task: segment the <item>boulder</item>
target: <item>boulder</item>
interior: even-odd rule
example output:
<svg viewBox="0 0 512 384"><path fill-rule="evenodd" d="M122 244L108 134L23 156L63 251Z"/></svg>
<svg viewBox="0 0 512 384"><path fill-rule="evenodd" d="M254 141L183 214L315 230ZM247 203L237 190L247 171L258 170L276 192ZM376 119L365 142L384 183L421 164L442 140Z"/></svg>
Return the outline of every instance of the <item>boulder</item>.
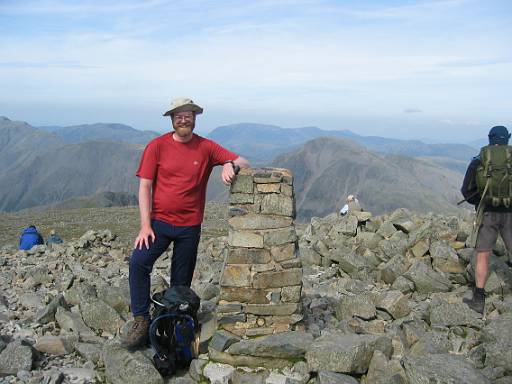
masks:
<svg viewBox="0 0 512 384"><path fill-rule="evenodd" d="M458 355L448 354L430 354L420 357L409 357L404 359L404 367L407 378L411 384L490 384L490 381L479 371L474 366L471 362Z"/></svg>
<svg viewBox="0 0 512 384"><path fill-rule="evenodd" d="M408 298L399 291L395 291L391 290L391 291L382 292L382 293L378 295L376 302L376 307L380 309L384 310L391 315L394 319L398 319L406 316L410 313L409 302Z"/></svg>
<svg viewBox="0 0 512 384"><path fill-rule="evenodd" d="M299 358L304 356L306 350L313 341L313 336L308 333L297 331L291 332L284 332L271 335L260 338L249 340L243 340L232 345L227 350L227 352L234 355L247 355L259 357L294 358Z"/></svg>
<svg viewBox="0 0 512 384"><path fill-rule="evenodd" d="M164 380L154 366L152 361L147 358L141 351L134 352L130 352L119 345L111 343L104 346L102 354L102 358L105 366L105 375L109 382L116 384L137 384L141 383L154 384L163 384Z"/></svg>
<svg viewBox="0 0 512 384"><path fill-rule="evenodd" d="M357 380L351 376L339 373L332 372L328 371L319 371L317 377L317 383L320 384L358 384Z"/></svg>
<svg viewBox="0 0 512 384"><path fill-rule="evenodd" d="M435 271L424 263L420 261L416 261L408 270L408 271L403 275L414 283L416 291L420 293L447 292L452 289L452 285L449 279L442 274Z"/></svg>
<svg viewBox="0 0 512 384"><path fill-rule="evenodd" d="M117 331L124 323L124 321L118 313L113 308L103 301L98 299L92 299L94 300L87 301L80 304L80 311L87 326L97 331L105 331L115 335Z"/></svg>
<svg viewBox="0 0 512 384"><path fill-rule="evenodd" d="M216 363L211 362L206 365L203 371L203 375L208 379L210 384L229 384L233 377L235 369L231 366L226 364Z"/></svg>
<svg viewBox="0 0 512 384"><path fill-rule="evenodd" d="M431 302L429 317L431 326L469 326L479 328L483 326L482 321L475 316L478 315L465 304L461 302L450 303L444 300L436 299Z"/></svg>
<svg viewBox="0 0 512 384"><path fill-rule="evenodd" d="M372 295L366 294L360 294L358 295L346 295L342 296L339 303L336 307L336 317L341 320L350 318L354 317L358 317L363 319L368 320L372 319L376 317L376 309Z"/></svg>
<svg viewBox="0 0 512 384"><path fill-rule="evenodd" d="M390 356L392 349L392 342L390 338L382 336L372 335L340 334L338 333L326 333L314 341L309 347L306 353L306 359L312 371L330 371L342 373L357 374L362 374L367 371L372 357L375 350L381 350L386 356Z"/></svg>
<svg viewBox="0 0 512 384"><path fill-rule="evenodd" d="M10 375L14 375L21 370L31 371L34 359L34 353L32 347L23 341L18 340L8 344L4 350L0 354L0 376Z"/></svg>

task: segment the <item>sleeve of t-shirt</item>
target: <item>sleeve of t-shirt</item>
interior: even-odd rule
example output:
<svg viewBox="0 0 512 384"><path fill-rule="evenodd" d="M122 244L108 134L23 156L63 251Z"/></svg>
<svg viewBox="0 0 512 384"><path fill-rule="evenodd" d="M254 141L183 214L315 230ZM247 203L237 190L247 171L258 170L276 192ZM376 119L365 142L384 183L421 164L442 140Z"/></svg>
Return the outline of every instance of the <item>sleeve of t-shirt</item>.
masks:
<svg viewBox="0 0 512 384"><path fill-rule="evenodd" d="M218 144L210 140L210 156L211 162L213 166L223 164L228 161L238 159L239 155L226 149Z"/></svg>
<svg viewBox="0 0 512 384"><path fill-rule="evenodd" d="M141 178L153 180L155 178L157 169L158 161L158 148L155 142L150 142L146 147L142 155L139 166L139 167L135 175Z"/></svg>

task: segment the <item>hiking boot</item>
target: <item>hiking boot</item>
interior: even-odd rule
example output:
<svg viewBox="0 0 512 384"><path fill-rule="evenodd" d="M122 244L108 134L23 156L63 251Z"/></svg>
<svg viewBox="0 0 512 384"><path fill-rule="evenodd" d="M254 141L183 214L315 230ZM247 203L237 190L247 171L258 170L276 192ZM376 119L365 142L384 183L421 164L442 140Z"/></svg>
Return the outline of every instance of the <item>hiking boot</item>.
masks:
<svg viewBox="0 0 512 384"><path fill-rule="evenodd" d="M464 298L463 301L465 303L473 310L481 314L485 313L484 312L485 304L485 294L484 289L479 288L475 288L473 292L473 296L472 299L468 299Z"/></svg>
<svg viewBox="0 0 512 384"><path fill-rule="evenodd" d="M137 348L142 346L147 343L150 320L143 316L135 316L134 320L126 334L121 337L122 345L127 348Z"/></svg>

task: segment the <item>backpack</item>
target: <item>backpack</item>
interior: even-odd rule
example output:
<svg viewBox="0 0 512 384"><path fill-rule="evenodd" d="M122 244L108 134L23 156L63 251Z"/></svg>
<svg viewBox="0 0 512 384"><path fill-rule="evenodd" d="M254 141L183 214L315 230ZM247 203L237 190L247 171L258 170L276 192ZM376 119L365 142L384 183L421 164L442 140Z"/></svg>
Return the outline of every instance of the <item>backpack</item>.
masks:
<svg viewBox="0 0 512 384"><path fill-rule="evenodd" d="M22 233L20 237L19 244L19 250L30 250L33 246L38 245L45 244L42 237L37 230L35 226L30 226L25 228Z"/></svg>
<svg viewBox="0 0 512 384"><path fill-rule="evenodd" d="M153 306L152 320L149 329L149 338L154 354L153 359L156 369L164 376L170 376L178 369L187 368L197 355L197 349L196 335L198 328L197 314L200 304L200 299L190 287L184 286L174 286L152 296Z"/></svg>
<svg viewBox="0 0 512 384"><path fill-rule="evenodd" d="M490 145L482 148L480 152L481 163L476 170L476 182L478 190L482 198L482 203L488 206L498 207L501 206L508 208L512 205L512 147L507 145Z"/></svg>

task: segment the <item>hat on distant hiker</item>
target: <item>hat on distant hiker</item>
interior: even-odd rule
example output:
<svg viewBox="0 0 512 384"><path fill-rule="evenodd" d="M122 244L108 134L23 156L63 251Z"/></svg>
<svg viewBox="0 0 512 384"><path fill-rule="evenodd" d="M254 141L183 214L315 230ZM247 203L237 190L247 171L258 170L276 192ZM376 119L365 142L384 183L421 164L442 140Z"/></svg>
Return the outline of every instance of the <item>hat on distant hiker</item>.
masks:
<svg viewBox="0 0 512 384"><path fill-rule="evenodd" d="M488 136L490 145L507 145L511 135L505 126L494 126L489 132Z"/></svg>
<svg viewBox="0 0 512 384"><path fill-rule="evenodd" d="M191 111L197 114L201 114L203 112L203 108L193 102L193 100L189 98L180 97L175 99L171 102L169 110L162 115L165 116L169 116L175 113L180 112Z"/></svg>

